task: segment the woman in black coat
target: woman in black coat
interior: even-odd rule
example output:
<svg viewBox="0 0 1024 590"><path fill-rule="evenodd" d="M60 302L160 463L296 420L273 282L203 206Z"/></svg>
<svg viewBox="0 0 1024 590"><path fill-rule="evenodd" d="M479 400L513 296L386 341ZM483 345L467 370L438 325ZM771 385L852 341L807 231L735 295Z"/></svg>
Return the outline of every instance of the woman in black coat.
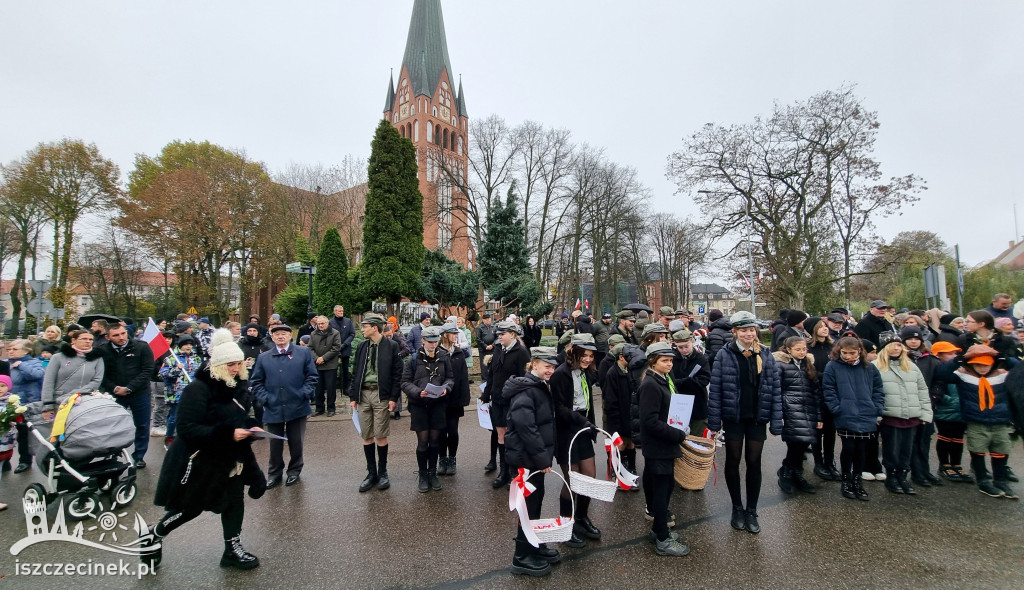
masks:
<svg viewBox="0 0 1024 590"><path fill-rule="evenodd" d="M459 329L455 323L447 323L442 328L441 346L448 353L452 370L453 386L451 393L447 395L448 401L446 409L446 425L440 436L439 446L438 475L455 475L457 470L456 463L456 456L459 444L459 422L465 413L465 406L470 403L469 375L464 349L458 347L458 339Z"/></svg>
<svg viewBox="0 0 1024 590"><path fill-rule="evenodd" d="M778 474L780 488L789 495L795 491L814 493L817 489L803 478L803 459L811 444L817 440L817 433L822 428L821 409L823 402L813 359L808 353L806 340L801 337L790 337L783 342L780 350L773 354L779 371L782 394L783 418L782 439L787 445L788 450Z"/></svg>
<svg viewBox="0 0 1024 590"><path fill-rule="evenodd" d="M257 323L249 323L243 328L241 337L237 343L244 355L244 362L247 370L251 370L255 363L256 359L263 351L267 350L264 339L260 335L261 326ZM253 398L252 401L253 414L258 424L263 424L263 407L261 402Z"/></svg>
<svg viewBox="0 0 1024 590"><path fill-rule="evenodd" d="M410 417L410 429L417 434L416 456L419 470L418 492L425 493L430 489L439 490L443 488L437 477L437 464L439 453L441 431L446 427L447 397L454 387L454 378L448 354L439 347L441 328L430 326L422 330L422 345L415 356L403 363L404 367L401 387L407 398ZM426 389L427 384L446 388L438 397L432 397Z"/></svg>
<svg viewBox="0 0 1024 590"><path fill-rule="evenodd" d="M532 471L550 472L555 453L556 440L554 403L548 382L555 370L557 363L557 350L553 347L536 347L531 350L531 359L525 376L513 377L507 381L501 393L509 402L505 440L506 456L512 470L517 473L520 468ZM542 543L536 548L530 544L522 528L522 523L518 521L514 556L511 570L513 574L540 576L550 573L552 564L560 563L560 553ZM539 518L545 490L543 475L528 480L536 488L525 499L528 516L531 520Z"/></svg>
<svg viewBox="0 0 1024 590"><path fill-rule="evenodd" d="M532 348L540 345L540 340L542 336L541 329L537 324L535 318L531 316L526 318L526 323L523 329L523 340L527 348Z"/></svg>
<svg viewBox="0 0 1024 590"><path fill-rule="evenodd" d="M842 475L835 462L835 450L837 435L834 418L822 399L820 411L822 427L817 430L816 439L811 446L814 463L814 473L820 478L827 481L838 481L842 480ZM808 353L812 356L818 385L820 390L825 368L831 359L831 354L834 343L827 321L821 318L809 318L804 325L809 327Z"/></svg>
<svg viewBox="0 0 1024 590"><path fill-rule="evenodd" d="M260 564L258 558L245 550L239 542L244 512L243 487L248 484L250 497L257 499L266 491L266 479L257 462L251 447L253 431L262 431L249 415L248 372L244 365L244 356L228 330L220 329L213 335L210 348L210 360L199 369L193 382L184 389L178 407L177 435L164 460L157 486L154 503L167 509L165 516L144 535L144 547L154 547L172 531L208 510L221 515L225 546L220 565L252 570ZM162 550L158 548L141 557L153 566L159 565Z"/></svg>
<svg viewBox="0 0 1024 590"><path fill-rule="evenodd" d="M552 395L555 402L557 444L556 457L567 482L570 469L591 477L596 475L595 453L593 443L596 430L594 425L593 388L597 381L596 371L592 369L596 353L596 346L592 334L573 334L570 347L566 352L566 361L556 369L550 380ZM585 545L584 536L598 540L602 532L590 521L588 513L590 497L577 494L575 524L571 539L566 544L571 547L581 547ZM564 517L572 517L572 505L571 490L563 486L560 497L560 514ZM570 446L573 437L580 429L588 429L592 431L577 438L575 445Z"/></svg>
<svg viewBox="0 0 1024 590"><path fill-rule="evenodd" d="M623 352L626 344L617 344L610 349L608 357L613 360L603 379L602 391L603 409L605 413L605 428L612 433L618 432L624 441L620 453L624 465L631 473L636 473L635 460L636 453L632 431L631 401L632 397L632 384L627 366L627 360Z"/></svg>
<svg viewBox="0 0 1024 590"><path fill-rule="evenodd" d="M647 350L648 368L639 389L640 425L645 463L643 478L644 490L648 500L647 511L653 516L652 535L655 541L655 552L662 555L682 557L689 553L689 549L676 534L669 531L669 501L674 488L673 475L675 459L681 456L680 444L684 442L686 433L669 425L668 418L672 394L678 394L670 374L675 354L673 347L667 343L661 342L650 345Z"/></svg>

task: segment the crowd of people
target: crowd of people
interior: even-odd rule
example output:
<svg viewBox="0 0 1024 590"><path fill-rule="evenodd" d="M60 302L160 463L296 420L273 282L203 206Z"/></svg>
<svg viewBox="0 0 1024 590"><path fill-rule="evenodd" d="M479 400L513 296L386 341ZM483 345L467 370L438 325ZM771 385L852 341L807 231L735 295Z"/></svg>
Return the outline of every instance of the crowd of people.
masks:
<svg viewBox="0 0 1024 590"><path fill-rule="evenodd" d="M150 437L162 437L166 449L155 500L168 511L143 537L152 548L175 529L207 510L221 514L225 544L221 565L249 569L260 562L240 544L245 489L253 499L280 485L300 483L308 417L336 414L338 392L348 397L364 452L367 470L358 492L389 489L388 454L390 427L406 409L415 436L420 493L443 490L440 476L456 474L460 420L471 400L469 368L479 362L481 402L489 405L493 428L487 472L496 472L493 488L507 488L523 470L548 472L556 463L567 482L571 472L598 478L596 440L599 426L621 435L617 445L624 469L643 476L630 490L643 492L655 553L683 557L690 552L670 510L674 467L687 434L721 440L725 448L725 478L732 503L731 526L756 535L761 529L757 509L762 483L761 455L769 432L786 443L786 454L775 475L784 494L817 492L804 473L805 458L810 453L818 479L839 481L843 497L868 501L864 481L883 481L888 492L905 495L945 482L972 482L987 496L1016 499L1016 476L1007 464L1013 437L1024 431L1024 323L1012 316L1009 296L998 294L990 308L958 316L938 310L894 310L879 299L858 322L842 307L817 317L798 310L783 310L765 339L752 313L710 311L704 326L687 311L663 307L656 313L626 309L596 319L581 311L563 315L554 327L558 346L543 346L537 319L484 315L473 333L459 316L437 321L427 312L405 337L395 319L367 311L358 322L361 340L340 304L331 318L312 314L297 331L273 316L265 327L257 316L215 330L206 318L158 322L170 350L157 357L128 323L97 320L87 329L72 324L66 335L52 325L35 339L7 342L7 361L0 363L0 393L18 393L34 421L45 424L72 392L109 392L133 417L136 430L132 459L143 470ZM580 548L603 534L589 514L590 498L563 485L559 491L559 514L574 523L566 546ZM558 550L532 541L519 522L512 564L513 573L541 576L562 559ZM689 427L684 431L667 423L673 395L693 396ZM23 424L7 447L17 449L16 473L32 469L32 450ZM542 478L534 478L526 504L529 519L538 519L545 492ZM269 437L269 462L265 476L250 448L254 437ZM965 445L970 459L969 472L961 462ZM930 467L933 447L938 471ZM602 397L600 421L595 396ZM836 467L836 439L842 444ZM159 564L159 550L147 558Z"/></svg>

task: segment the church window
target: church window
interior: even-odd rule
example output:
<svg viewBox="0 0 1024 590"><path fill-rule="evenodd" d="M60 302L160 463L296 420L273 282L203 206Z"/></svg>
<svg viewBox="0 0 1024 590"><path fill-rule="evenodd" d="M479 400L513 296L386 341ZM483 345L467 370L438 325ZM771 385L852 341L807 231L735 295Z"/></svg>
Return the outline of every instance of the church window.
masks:
<svg viewBox="0 0 1024 590"><path fill-rule="evenodd" d="M457 151L459 155L463 155L463 137L459 135L458 140L458 149Z"/></svg>
<svg viewBox="0 0 1024 590"><path fill-rule="evenodd" d="M448 131L446 128L443 132L443 140L442 145L443 149L449 149L449 136Z"/></svg>
<svg viewBox="0 0 1024 590"><path fill-rule="evenodd" d="M414 121L414 141L417 142L419 141L419 125L418 121ZM460 139L460 146L461 144L461 137Z"/></svg>
<svg viewBox="0 0 1024 590"><path fill-rule="evenodd" d="M433 107L432 113L434 117L437 117L437 106Z"/></svg>

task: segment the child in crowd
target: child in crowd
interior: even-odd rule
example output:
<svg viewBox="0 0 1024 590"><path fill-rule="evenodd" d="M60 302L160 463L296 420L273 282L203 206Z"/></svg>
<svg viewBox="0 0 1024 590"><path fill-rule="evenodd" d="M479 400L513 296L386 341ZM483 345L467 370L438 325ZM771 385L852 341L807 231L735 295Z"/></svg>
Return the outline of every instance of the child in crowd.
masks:
<svg viewBox="0 0 1024 590"><path fill-rule="evenodd" d="M933 401L935 424L937 430L936 451L939 463L939 474L948 481L962 483L974 483L974 478L964 471L961 464L966 428L960 409L960 401L957 385L940 379L933 373L933 382L930 392ZM940 340L932 345L932 352L940 362L945 363L956 358L961 349L950 342Z"/></svg>
<svg viewBox="0 0 1024 590"><path fill-rule="evenodd" d="M882 353L874 363L882 378L885 397L883 416L880 426L880 432L883 443L883 463L887 473L885 485L888 491L898 494L916 494L908 479L910 474L913 454L913 446L917 430L920 426L932 422L932 411L928 388L920 370L910 359L899 335L887 331L879 337Z"/></svg>
<svg viewBox="0 0 1024 590"><path fill-rule="evenodd" d="M181 335L178 339L178 343L173 355L168 355L164 362L164 366L160 368L159 376L163 378L165 390L165 402L167 406L165 447L166 451L174 441L177 418L177 411L181 393L193 379L202 361L201 357L194 352L195 342L190 335Z"/></svg>
<svg viewBox="0 0 1024 590"><path fill-rule="evenodd" d="M780 488L789 495L797 491L815 494L816 488L803 477L804 456L816 440L818 431L823 427L821 416L821 397L813 359L808 353L807 340L798 336L792 336L783 341L780 350L773 353L779 370L782 392L783 422L782 439L787 444L788 452L778 473Z"/></svg>
<svg viewBox="0 0 1024 590"><path fill-rule="evenodd" d="M13 453L16 442L16 430L12 424L10 429L7 433L0 435L0 472L11 471L10 459L13 457ZM12 385L12 381L10 377L6 375L0 375L0 408L3 408L8 402Z"/></svg>
<svg viewBox="0 0 1024 590"><path fill-rule="evenodd" d="M961 414L966 423L967 446L971 457L971 465L980 492L991 497L1017 499L1017 495L1009 485L1007 469L1008 456L1012 446L1010 435L1013 430L1012 417L1006 385L1007 371L997 365L998 353L993 347L976 343L968 349L962 360L954 359L942 365L937 373L939 378L956 383L959 393ZM986 454L991 457L992 471L990 475L985 462Z"/></svg>
<svg viewBox="0 0 1024 590"><path fill-rule="evenodd" d="M884 393L882 379L876 367L868 361L868 355L861 340L855 337L845 336L838 341L832 353L832 359L826 367L823 382L823 392L826 405L834 417L837 431L842 443L840 462L842 474L842 496L852 499L868 500L868 495L861 484L869 442L875 434L878 422L884 409Z"/></svg>

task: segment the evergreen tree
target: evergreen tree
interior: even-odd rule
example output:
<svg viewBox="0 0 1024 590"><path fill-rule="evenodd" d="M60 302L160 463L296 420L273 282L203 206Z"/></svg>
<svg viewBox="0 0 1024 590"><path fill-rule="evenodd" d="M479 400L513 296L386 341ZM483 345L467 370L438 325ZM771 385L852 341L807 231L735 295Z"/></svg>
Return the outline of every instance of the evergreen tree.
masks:
<svg viewBox="0 0 1024 590"><path fill-rule="evenodd" d="M313 285L313 303L314 311L329 318L333 316L333 309L335 305L347 303L348 275L348 265L346 253L337 229L332 227L324 234L317 257L316 272Z"/></svg>
<svg viewBox="0 0 1024 590"><path fill-rule="evenodd" d="M381 120L372 142L368 168L368 184L363 231L363 259L360 274L360 285L370 297L386 299L391 309L395 308L403 296L416 294L420 288L424 255L423 236L423 198L418 187L416 155L412 142L404 137L386 120Z"/></svg>
<svg viewBox="0 0 1024 590"><path fill-rule="evenodd" d="M530 273L529 252L523 220L518 209L518 203L514 183L510 186L504 205L499 201L488 210L487 228L478 259L482 284L487 290L492 290L509 279Z"/></svg>
<svg viewBox="0 0 1024 590"><path fill-rule="evenodd" d="M421 292L424 299L439 305L442 317L446 316L451 306L472 306L476 303L480 280L478 271L466 271L458 262L447 257L441 250L427 250L424 261Z"/></svg>

